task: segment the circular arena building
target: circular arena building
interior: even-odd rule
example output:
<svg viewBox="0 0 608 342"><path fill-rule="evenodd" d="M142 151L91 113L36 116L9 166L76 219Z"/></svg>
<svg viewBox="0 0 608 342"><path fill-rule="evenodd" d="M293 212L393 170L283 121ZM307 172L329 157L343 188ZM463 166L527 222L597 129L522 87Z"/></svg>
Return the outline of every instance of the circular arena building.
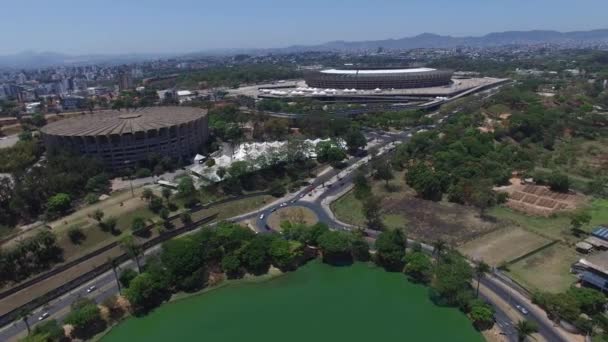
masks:
<svg viewBox="0 0 608 342"><path fill-rule="evenodd" d="M453 72L448 70L440 70L429 68L402 68L398 69L330 69L318 71L312 71L305 74L305 81L309 87L323 88L352 89L370 90L373 89L399 89L432 87L450 85Z"/></svg>
<svg viewBox="0 0 608 342"><path fill-rule="evenodd" d="M47 149L68 149L78 153L100 159L110 168L117 169L128 167L141 161L146 161L150 155L156 155L161 157L182 158L191 158L208 138L208 119L206 110L192 107L175 107L149 107L130 110L110 111L94 114L88 114L51 123L41 129L42 138Z"/></svg>

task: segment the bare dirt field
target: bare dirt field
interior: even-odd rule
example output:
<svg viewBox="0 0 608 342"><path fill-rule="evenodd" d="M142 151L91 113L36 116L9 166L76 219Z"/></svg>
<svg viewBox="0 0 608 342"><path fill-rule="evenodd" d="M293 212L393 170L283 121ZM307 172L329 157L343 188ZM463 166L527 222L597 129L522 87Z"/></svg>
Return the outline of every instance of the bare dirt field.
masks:
<svg viewBox="0 0 608 342"><path fill-rule="evenodd" d="M457 249L474 260L482 260L492 266L497 266L504 262L508 262L526 254L550 242L550 240L521 228L506 228L491 232L466 243Z"/></svg>
<svg viewBox="0 0 608 342"><path fill-rule="evenodd" d="M569 193L560 193L551 191L547 186L534 185L530 184L525 184L518 178L511 178L511 185L496 188L497 191L505 192L509 194L509 198L506 205L510 208L533 215L545 216L546 217L560 212L573 210L585 204L585 196L573 192Z"/></svg>
<svg viewBox="0 0 608 342"><path fill-rule="evenodd" d="M406 195L401 200L391 199L383 201L384 215L400 215L407 219L408 224L406 229L409 237L420 240L430 242L441 239L452 245L456 246L473 239L482 234L484 234L502 227L500 223L482 219L477 211L469 207L447 202L435 202L423 200L410 195Z"/></svg>

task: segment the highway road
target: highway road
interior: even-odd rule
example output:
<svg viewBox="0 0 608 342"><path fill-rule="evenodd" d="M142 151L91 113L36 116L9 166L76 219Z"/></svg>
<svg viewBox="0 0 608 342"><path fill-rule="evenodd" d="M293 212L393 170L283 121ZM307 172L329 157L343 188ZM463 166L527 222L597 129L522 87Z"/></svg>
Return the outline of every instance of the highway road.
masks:
<svg viewBox="0 0 608 342"><path fill-rule="evenodd" d="M330 215L323 203L324 199L337 194L347 187L351 186L354 175L354 170L346 174L342 171L332 169L311 181L311 184L297 192L290 194L259 210L232 218L232 222L255 218L255 229L261 232L270 232L266 225L266 221L272 209L283 203L307 207L313 211L318 217L320 222L326 222L331 228L349 230L353 228L339 222ZM71 303L79 297L88 297L100 303L107 298L118 293L118 287L112 271L108 271L91 281L49 303L43 307L34 310L29 321L33 328L38 322L38 318L44 311L50 314L49 319L56 319L60 321L68 314ZM516 310L516 305L527 307L531 305L526 299L514 295L508 284L502 283L498 278L487 277L482 280L482 284L492 291ZM538 323L540 334L548 341L568 341L556 329L543 312L539 313L530 309L527 318ZM391 134L371 131L365 133L366 137L382 146L394 141L406 141L415 130L409 130ZM7 341L15 340L26 333L25 324L21 321L17 321L0 329L0 341ZM509 318L499 307L495 306L497 322L509 341L517 341L514 323ZM155 246L145 251L145 256L155 255L160 250L160 246ZM127 261L119 266L119 273L126 268L135 268L133 261ZM361 161L362 157L354 157L347 162L347 169ZM305 196L309 196L312 188L317 189L320 193L315 194L315 200L304 200ZM328 186L332 179L340 173L343 173L341 179ZM434 247L422 244L423 249L431 253ZM371 237L377 236L377 232L366 230ZM88 293L87 288L94 285L96 289ZM259 218L264 212L264 219Z"/></svg>

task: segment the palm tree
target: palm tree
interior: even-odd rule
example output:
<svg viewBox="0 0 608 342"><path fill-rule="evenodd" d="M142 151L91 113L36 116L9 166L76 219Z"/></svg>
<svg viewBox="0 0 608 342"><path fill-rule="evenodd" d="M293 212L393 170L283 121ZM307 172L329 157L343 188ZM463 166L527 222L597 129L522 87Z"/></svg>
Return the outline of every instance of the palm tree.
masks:
<svg viewBox="0 0 608 342"><path fill-rule="evenodd" d="M533 322L528 320L520 320L517 324L516 328L518 336L518 341L522 342L523 341L524 341L530 336L534 333L538 331L538 327L537 327L536 323Z"/></svg>
<svg viewBox="0 0 608 342"><path fill-rule="evenodd" d="M28 336L31 332L31 328L28 320L31 315L31 313L29 310L25 309L21 311L20 310L19 316L26 326L28 332Z"/></svg>
<svg viewBox="0 0 608 342"><path fill-rule="evenodd" d="M433 250L433 254L440 255L441 255L446 248L446 246L447 246L445 241L441 239L437 239L433 244L434 249Z"/></svg>
<svg viewBox="0 0 608 342"><path fill-rule="evenodd" d="M141 256L142 250L141 246L137 244L137 242L132 235L128 235L122 238L120 243L122 249L126 252L129 257L133 258L136 263L139 273L143 272L142 271L141 266L139 259L140 254Z"/></svg>
<svg viewBox="0 0 608 342"><path fill-rule="evenodd" d="M117 270L118 262L117 258L113 258L109 257L108 260L108 262L111 266L114 274L118 289L120 295L121 291L121 287L118 274L117 275Z"/></svg>
<svg viewBox="0 0 608 342"><path fill-rule="evenodd" d="M477 283L476 296L479 297L479 293L480 281L485 275L487 273L490 271L490 266L481 260L476 266L475 268L475 272L477 279Z"/></svg>

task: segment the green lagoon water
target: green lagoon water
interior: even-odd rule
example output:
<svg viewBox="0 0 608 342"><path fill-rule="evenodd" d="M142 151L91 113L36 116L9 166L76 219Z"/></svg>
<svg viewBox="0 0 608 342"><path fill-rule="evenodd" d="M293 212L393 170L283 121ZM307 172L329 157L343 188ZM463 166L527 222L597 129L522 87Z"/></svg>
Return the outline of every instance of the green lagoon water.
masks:
<svg viewBox="0 0 608 342"><path fill-rule="evenodd" d="M256 283L237 283L193 297L164 305L145 317L127 319L103 338L103 342L130 342L141 341L154 342L215 341L228 342L232 341L263 342L283 341L298 342L327 341L369 342L402 341L429 341L472 342L483 341L483 337L472 326L466 317L456 309L435 306L428 298L427 288L408 282L402 274L385 272L378 268L365 264L358 264L348 267L333 267L314 261L294 272L269 281Z"/></svg>

